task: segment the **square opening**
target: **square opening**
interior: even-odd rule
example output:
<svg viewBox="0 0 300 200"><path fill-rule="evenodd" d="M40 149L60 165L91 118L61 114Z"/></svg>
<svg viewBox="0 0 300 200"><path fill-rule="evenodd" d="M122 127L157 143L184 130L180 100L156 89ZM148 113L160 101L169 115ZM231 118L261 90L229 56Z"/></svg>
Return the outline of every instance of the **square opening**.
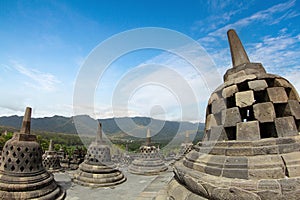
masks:
<svg viewBox="0 0 300 200"><path fill-rule="evenodd" d="M212 105L210 103L207 107L206 114L206 116L210 114L212 114Z"/></svg>
<svg viewBox="0 0 300 200"><path fill-rule="evenodd" d="M263 91L254 91L254 98L256 103L270 102L268 101L270 101L268 95L267 96L267 91L265 90L261 90Z"/></svg>
<svg viewBox="0 0 300 200"><path fill-rule="evenodd" d="M297 97L296 93L295 92L292 88L285 88L285 90L289 100L298 100Z"/></svg>
<svg viewBox="0 0 300 200"><path fill-rule="evenodd" d="M270 122L266 123L261 123L259 124L260 128L260 134L261 138L276 138L278 137L275 126L274 122Z"/></svg>
<svg viewBox="0 0 300 200"><path fill-rule="evenodd" d="M238 84L237 83L238 91L245 91L249 90L248 82L246 81L243 82Z"/></svg>
<svg viewBox="0 0 300 200"><path fill-rule="evenodd" d="M228 140L236 140L236 127L226 127L225 129L224 127Z"/></svg>
<svg viewBox="0 0 300 200"><path fill-rule="evenodd" d="M225 101L227 108L231 108L236 106L235 95L232 96L225 99L226 103Z"/></svg>
<svg viewBox="0 0 300 200"><path fill-rule="evenodd" d="M275 111L276 115L276 118L283 117L285 116L285 110L287 106L287 104L285 103L277 103L279 104L274 104Z"/></svg>
<svg viewBox="0 0 300 200"><path fill-rule="evenodd" d="M274 87L274 83L275 79L273 78L266 78L265 80L267 83L268 87Z"/></svg>
<svg viewBox="0 0 300 200"><path fill-rule="evenodd" d="M300 120L295 120L298 132L300 132Z"/></svg>
<svg viewBox="0 0 300 200"><path fill-rule="evenodd" d="M256 120L254 116L253 107L251 106L243 108L239 108L240 113L242 122L244 122Z"/></svg>

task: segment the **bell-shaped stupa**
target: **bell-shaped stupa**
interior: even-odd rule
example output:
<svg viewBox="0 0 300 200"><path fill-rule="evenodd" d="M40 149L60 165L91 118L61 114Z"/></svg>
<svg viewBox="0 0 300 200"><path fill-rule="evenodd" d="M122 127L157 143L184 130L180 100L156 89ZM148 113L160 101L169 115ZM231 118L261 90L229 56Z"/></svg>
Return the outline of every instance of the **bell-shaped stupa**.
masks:
<svg viewBox="0 0 300 200"><path fill-rule="evenodd" d="M164 163L164 161L162 160L158 150L155 146L151 144L151 136L150 129L147 129L146 142L146 144L140 147L140 153L137 159L134 160L129 167L129 172L134 174L147 175L155 175L167 170L168 168Z"/></svg>
<svg viewBox="0 0 300 200"><path fill-rule="evenodd" d="M45 152L42 157L43 161L43 165L45 168L47 170L51 172L60 171L58 170L62 169L62 168L60 164L60 158L59 154L55 151L53 146L53 142L54 141L50 140L48 151L45 151Z"/></svg>
<svg viewBox="0 0 300 200"><path fill-rule="evenodd" d="M193 143L191 141L190 143L189 134L187 131L185 134L185 138L184 142L180 145L180 148L178 153L175 158L175 160L179 160L183 158L183 156L184 156L191 151L193 147Z"/></svg>
<svg viewBox="0 0 300 200"><path fill-rule="evenodd" d="M99 122L96 140L92 142L88 149L84 162L79 165L79 170L78 174L75 174L74 181L79 184L84 186L95 187L104 187L113 186L125 182L126 178L121 171L117 169L111 160L110 148L104 141L102 138L102 126L100 122Z"/></svg>
<svg viewBox="0 0 300 200"><path fill-rule="evenodd" d="M237 35L234 30L228 30L228 36L232 58L233 68L229 69L224 76L224 83L213 92L208 103L206 117L206 123L203 141L194 146L192 151L181 160L176 163L174 168L175 178L168 184L168 196L172 199L225 199L229 200L238 199L277 199L299 199L300 193L300 138L299 134L300 122L300 112L299 97L296 90L288 80L276 75L268 74L260 63L251 63Z"/></svg>
<svg viewBox="0 0 300 200"><path fill-rule="evenodd" d="M21 129L19 133L14 133L13 138L7 141L4 146L2 152L2 158L0 166L0 195L1 199L50 199L48 200L57 199L64 199L66 193L56 183L52 174L46 171L42 164L42 150L37 140L35 135L30 134L31 108L27 107L23 120Z"/></svg>

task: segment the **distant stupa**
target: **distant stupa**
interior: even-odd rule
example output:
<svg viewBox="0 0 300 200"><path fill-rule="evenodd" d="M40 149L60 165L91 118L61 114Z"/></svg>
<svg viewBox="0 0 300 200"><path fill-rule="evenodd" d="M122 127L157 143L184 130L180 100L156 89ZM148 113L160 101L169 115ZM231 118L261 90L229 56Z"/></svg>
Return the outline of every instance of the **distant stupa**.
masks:
<svg viewBox="0 0 300 200"><path fill-rule="evenodd" d="M261 63L251 63L235 31L229 29L228 36L232 58L233 67L224 74L224 83L213 92L208 102L204 135L203 141L194 146L192 151L181 160L175 163L174 171L175 176L168 186L167 195L170 199L181 200L201 199L228 200L245 200L282 199L297 200L300 196L300 137L299 133L300 125L300 109L298 92L285 78L267 73Z"/></svg>
<svg viewBox="0 0 300 200"><path fill-rule="evenodd" d="M50 139L49 148L47 152L46 150L42 157L43 159L43 165L46 169L47 170L51 172L60 171L58 170L62 169L62 168L60 164L60 157L56 151L54 149L53 145L53 141L51 140Z"/></svg>
<svg viewBox="0 0 300 200"><path fill-rule="evenodd" d="M160 157L159 153L157 149L154 145L151 144L151 138L150 129L147 129L146 142L146 144L140 147L140 153L138 158L133 161L129 167L129 172L134 174L147 175L155 175L167 170L168 168Z"/></svg>
<svg viewBox="0 0 300 200"><path fill-rule="evenodd" d="M85 159L83 163L79 165L79 171L77 175L75 173L74 182L84 186L95 187L104 187L117 185L122 183L126 181L126 178L121 171L117 169L111 160L110 148L104 141L102 137L102 126L99 121L97 134L96 139L89 147Z"/></svg>
<svg viewBox="0 0 300 200"><path fill-rule="evenodd" d="M42 150L36 139L36 135L30 134L31 108L27 107L23 120L21 129L19 133L14 133L13 138L7 141L3 147L0 168L0 195L1 199L43 199L47 200L64 199L65 193L55 181L52 174L46 171L42 164Z"/></svg>

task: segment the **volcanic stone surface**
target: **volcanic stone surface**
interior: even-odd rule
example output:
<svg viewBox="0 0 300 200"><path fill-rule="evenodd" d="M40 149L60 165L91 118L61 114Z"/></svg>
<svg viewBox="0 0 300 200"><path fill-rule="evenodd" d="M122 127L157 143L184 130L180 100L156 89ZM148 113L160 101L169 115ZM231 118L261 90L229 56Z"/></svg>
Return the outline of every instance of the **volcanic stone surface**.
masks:
<svg viewBox="0 0 300 200"><path fill-rule="evenodd" d="M277 75L267 74L261 63L251 63L239 39L234 30L228 30L228 36L232 58L233 68L228 70L224 76L224 83L213 92L208 102L206 117L206 123L203 140L193 147L192 151L185 155L183 159L175 163L174 168L175 176L169 184L164 197L177 200L205 199L255 199L259 200L268 199L299 199L300 191L300 138L299 134L300 128L299 114L300 110L298 93L289 81Z"/></svg>
<svg viewBox="0 0 300 200"><path fill-rule="evenodd" d="M168 168L165 164L163 160L161 158L159 152L155 146L151 145L151 138L150 131L148 128L147 133L147 139L146 144L140 147L140 154L138 158L133 161L129 167L129 172L134 174L145 175L155 175L167 170Z"/></svg>
<svg viewBox="0 0 300 200"><path fill-rule="evenodd" d="M52 172L55 171L62 169L61 165L60 164L60 157L56 151L54 151L53 145L53 141L51 140L50 139L49 148L47 152L46 150L42 157L43 161L43 165L45 168L47 170Z"/></svg>
<svg viewBox="0 0 300 200"><path fill-rule="evenodd" d="M6 142L2 151L2 155L0 167L0 195L1 199L50 199L48 200L57 199L64 199L65 195L65 191L58 186L51 173L47 172L42 163L42 150L34 135L30 134L31 108L27 107L24 116L20 133L14 133L14 137Z"/></svg>
<svg viewBox="0 0 300 200"><path fill-rule="evenodd" d="M111 161L110 147L103 141L102 136L102 130L101 123L99 123L97 136L96 141L91 144L88 149L84 162L79 165L79 169L78 173L74 175L74 182L84 186L95 187L104 187L117 185L122 183L126 181L126 178L122 172L116 168L114 164Z"/></svg>

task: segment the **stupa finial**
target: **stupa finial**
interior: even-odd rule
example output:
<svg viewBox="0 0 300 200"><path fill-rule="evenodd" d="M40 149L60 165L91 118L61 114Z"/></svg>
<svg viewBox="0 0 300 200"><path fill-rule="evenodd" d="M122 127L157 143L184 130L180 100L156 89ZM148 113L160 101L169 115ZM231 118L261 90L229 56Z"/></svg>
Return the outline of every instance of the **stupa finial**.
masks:
<svg viewBox="0 0 300 200"><path fill-rule="evenodd" d="M102 142L102 125L100 121L98 124L97 134L96 138L96 142Z"/></svg>
<svg viewBox="0 0 300 200"><path fill-rule="evenodd" d="M49 151L53 151L54 149L53 145L53 141L54 140L50 139L48 150Z"/></svg>
<svg viewBox="0 0 300 200"><path fill-rule="evenodd" d="M230 47L232 61L233 67L236 67L242 64L249 63L250 63L250 61L244 48L235 30L231 29L227 32L227 34Z"/></svg>
<svg viewBox="0 0 300 200"><path fill-rule="evenodd" d="M30 130L31 118L31 113L32 109L30 107L26 107L26 110L23 118L22 125L20 132L22 134L30 134Z"/></svg>
<svg viewBox="0 0 300 200"><path fill-rule="evenodd" d="M187 132L185 132L185 143L189 143L190 142L189 139L189 133Z"/></svg>
<svg viewBox="0 0 300 200"><path fill-rule="evenodd" d="M151 143L151 137L150 130L148 127L146 137L146 145L150 145Z"/></svg>

